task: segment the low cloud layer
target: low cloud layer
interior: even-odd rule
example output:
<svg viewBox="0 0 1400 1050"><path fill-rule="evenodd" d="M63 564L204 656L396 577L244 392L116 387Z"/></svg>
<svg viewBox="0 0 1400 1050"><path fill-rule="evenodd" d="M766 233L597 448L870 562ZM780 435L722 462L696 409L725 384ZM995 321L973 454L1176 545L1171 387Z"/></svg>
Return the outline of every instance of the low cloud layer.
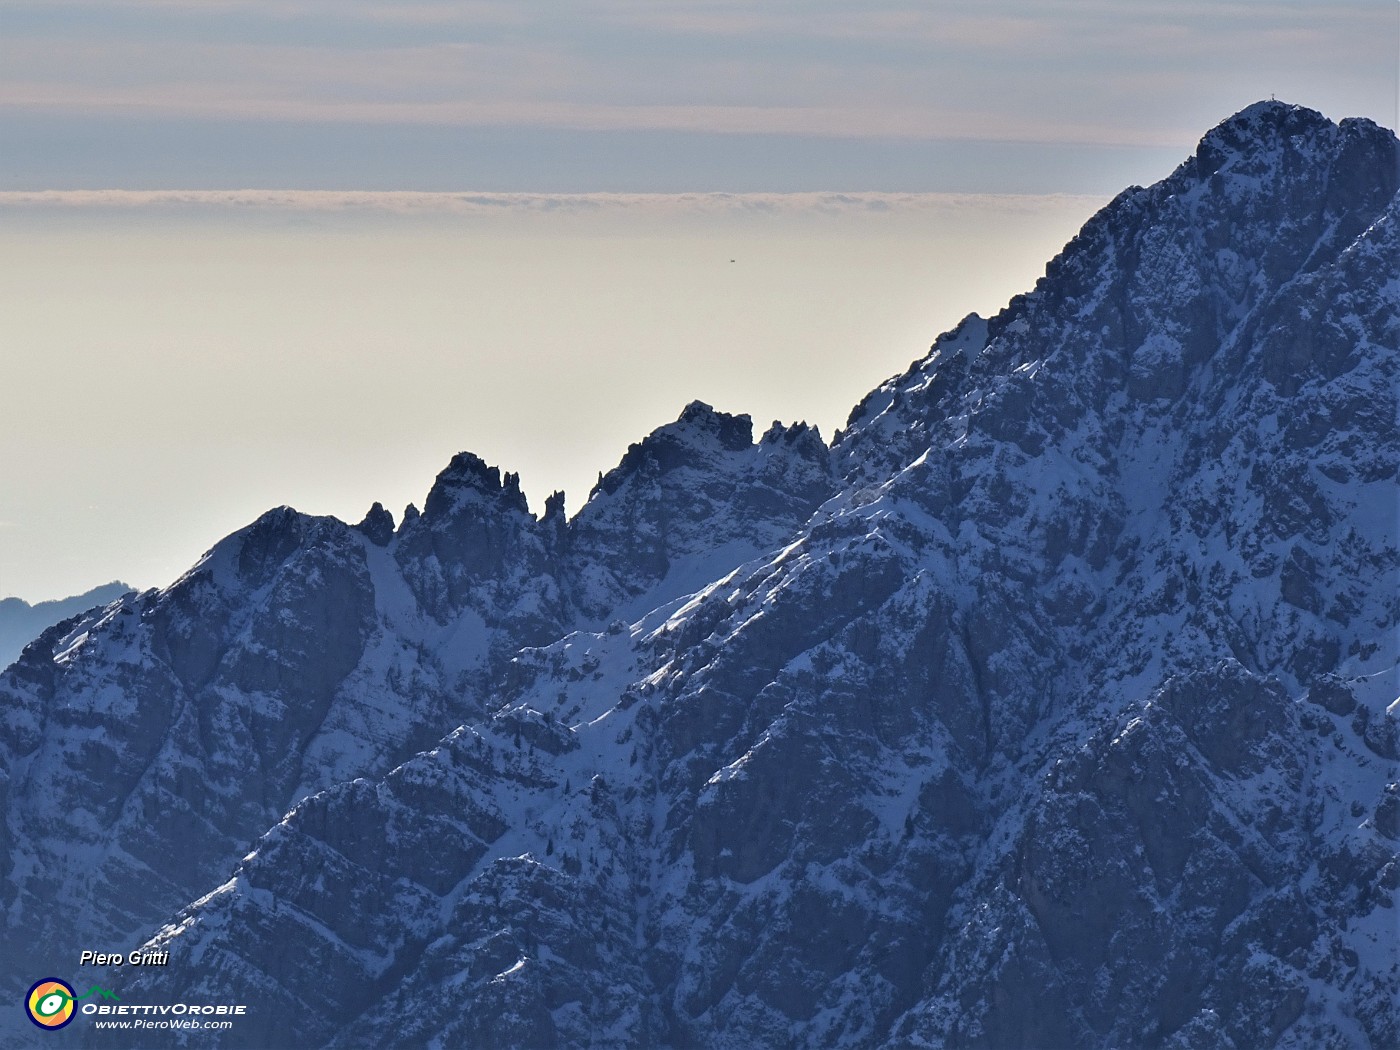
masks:
<svg viewBox="0 0 1400 1050"><path fill-rule="evenodd" d="M190 211L243 210L452 215L467 217L550 215L597 215L611 219L617 215L670 216L832 215L881 213L895 211L929 214L952 214L995 207L1003 211L1039 212L1058 203L1077 209L1102 200L1099 195L838 192L750 193L465 193L397 191L238 190L48 190L0 192L0 209L96 209Z"/></svg>

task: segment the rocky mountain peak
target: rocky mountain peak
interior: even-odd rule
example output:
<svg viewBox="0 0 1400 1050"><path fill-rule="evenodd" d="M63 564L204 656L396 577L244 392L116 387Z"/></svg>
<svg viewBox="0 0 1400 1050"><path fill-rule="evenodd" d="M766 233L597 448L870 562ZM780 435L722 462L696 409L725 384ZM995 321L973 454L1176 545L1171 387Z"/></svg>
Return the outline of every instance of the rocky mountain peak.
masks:
<svg viewBox="0 0 1400 1050"><path fill-rule="evenodd" d="M613 495L633 477L655 477L680 468L697 466L717 455L747 451L753 444L752 419L747 415L733 415L718 411L706 403L697 400L688 404L675 422L661 426L641 441L630 445L618 465L601 478L590 495Z"/></svg>
<svg viewBox="0 0 1400 1050"><path fill-rule="evenodd" d="M564 490L555 490L546 498L544 514L541 519L544 522L554 523L562 526L566 521L565 502L566 498Z"/></svg>
<svg viewBox="0 0 1400 1050"><path fill-rule="evenodd" d="M1356 149L1393 152L1394 133L1365 118L1348 118L1336 123L1315 110L1275 100L1256 102L1218 124L1203 136L1193 154L1178 171L1201 182L1217 175L1235 175L1249 178L1296 177L1308 168L1340 166L1355 174L1385 177L1384 164L1369 172L1356 163L1362 158L1349 154Z"/></svg>
<svg viewBox="0 0 1400 1050"><path fill-rule="evenodd" d="M1309 148L1335 133L1336 125L1321 113L1311 109L1276 100L1255 102L1222 121L1203 136L1194 154L1196 173L1199 177L1207 177L1217 172L1246 165L1256 158Z"/></svg>
<svg viewBox="0 0 1400 1050"><path fill-rule="evenodd" d="M528 513L526 498L520 488L518 474L506 473L503 478L499 468L490 465L473 453L463 451L454 456L447 466L437 477L424 504L424 517L435 518L452 513L463 501L464 497L478 495L506 510Z"/></svg>
<svg viewBox="0 0 1400 1050"><path fill-rule="evenodd" d="M688 403L680 415L674 429L663 428L656 433L682 433L700 435L717 442L722 447L732 450L742 449L752 443L752 421L748 415L733 415L718 411L705 402L696 400Z"/></svg>
<svg viewBox="0 0 1400 1050"><path fill-rule="evenodd" d="M793 450L804 458L814 460L826 457L830 451L821 436L819 428L803 421L787 425L775 419L769 429L763 434L758 443L761 446L770 446Z"/></svg>
<svg viewBox="0 0 1400 1050"><path fill-rule="evenodd" d="M945 444L986 432L1034 453L1084 427L1118 432L1126 410L1147 417L1196 415L1207 392L1200 384L1279 364L1246 360L1245 348L1260 349L1252 326L1261 323L1260 307L1292 295L1292 283L1338 261L1349 246L1387 212L1400 185L1400 146L1393 133L1364 119L1334 123L1315 111L1276 101L1251 105L1205 135L1197 152L1157 185L1126 189L1100 210L1050 263L1035 286L984 323L970 319L937 340L930 354L861 402L838 446L844 469L866 477L886 474ZM1279 376L1285 388L1303 378Z"/></svg>
<svg viewBox="0 0 1400 1050"><path fill-rule="evenodd" d="M367 537L377 546L387 546L393 537L395 525L392 513L386 510L380 502L376 501L355 528Z"/></svg>
<svg viewBox="0 0 1400 1050"><path fill-rule="evenodd" d="M701 401L688 404L676 421L662 426L628 449L617 466L602 477L569 527L570 550L579 561L585 609L634 608L633 603L686 592L676 589L693 586L721 560L741 559L757 553L791 530L793 520L804 520L831 492L834 482L830 453L815 429L800 423L789 429L777 423L756 445L751 417L720 412Z"/></svg>

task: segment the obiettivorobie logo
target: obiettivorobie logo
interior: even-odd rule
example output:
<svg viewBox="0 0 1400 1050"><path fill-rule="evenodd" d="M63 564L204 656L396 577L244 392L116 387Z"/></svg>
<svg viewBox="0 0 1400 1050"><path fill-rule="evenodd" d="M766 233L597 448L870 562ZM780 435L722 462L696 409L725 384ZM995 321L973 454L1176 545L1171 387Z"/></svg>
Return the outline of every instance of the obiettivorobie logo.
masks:
<svg viewBox="0 0 1400 1050"><path fill-rule="evenodd" d="M226 1030L232 1028L236 1018L246 1015L247 1005L240 1003L178 1002L172 1003L125 1003L110 989L93 984L85 993L78 994L69 982L50 976L34 983L24 997L26 1013L35 1025L48 1031L66 1027L79 1013L89 1018L95 1029L144 1030L181 1030L185 1029Z"/></svg>
<svg viewBox="0 0 1400 1050"><path fill-rule="evenodd" d="M36 982L27 993L25 1000L26 1012L32 1022L43 1029L54 1030L64 1027L72 1021L76 1011L76 1001L94 995L110 1000L119 1001L118 997L110 990L94 985L81 995L76 994L74 988L66 981L50 977Z"/></svg>

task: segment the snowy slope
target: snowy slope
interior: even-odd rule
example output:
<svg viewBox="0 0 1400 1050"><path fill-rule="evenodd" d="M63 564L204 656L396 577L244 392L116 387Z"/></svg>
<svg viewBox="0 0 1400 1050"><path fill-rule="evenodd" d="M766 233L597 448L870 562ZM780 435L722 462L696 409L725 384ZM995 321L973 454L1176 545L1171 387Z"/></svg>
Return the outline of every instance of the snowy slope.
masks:
<svg viewBox="0 0 1400 1050"><path fill-rule="evenodd" d="M1208 133L1193 157L1157 186L1126 190L1083 228L1033 290L992 319L970 318L860 404L829 450L811 431L774 429L755 445L747 422L698 405L630 451L572 522L530 516L516 485L467 455L452 461L419 516L394 529L380 511L354 530L323 519L276 518L256 545L234 537L210 556L197 597L145 596L153 620L178 603L177 627L128 632L87 622L13 668L6 685L11 923L40 907L37 871L68 872L67 893L149 825L88 806L82 850L63 855L39 819L41 791L111 793L126 755L158 738L188 763L218 760L163 728L122 736L107 712L133 702L108 668L179 678L187 662L204 670L184 703L226 735L270 703L326 706L227 791L207 853L243 858L206 864L150 943L172 953L165 972L111 975L133 999L234 995L252 1005L227 1045L435 1046L1392 1047L1400 1043L1400 814L1397 362L1400 358L1400 153L1389 131L1277 103L1258 103ZM355 648L327 673L303 633L310 622ZM237 642L215 660L198 641L209 622ZM174 630L196 655L176 659L155 647ZM106 920L141 933L131 906Z"/></svg>

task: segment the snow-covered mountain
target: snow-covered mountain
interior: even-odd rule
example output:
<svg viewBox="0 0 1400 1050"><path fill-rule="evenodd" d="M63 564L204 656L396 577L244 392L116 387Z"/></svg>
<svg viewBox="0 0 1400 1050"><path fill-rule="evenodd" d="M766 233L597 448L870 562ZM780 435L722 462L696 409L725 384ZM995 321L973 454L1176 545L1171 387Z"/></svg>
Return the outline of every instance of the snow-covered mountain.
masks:
<svg viewBox="0 0 1400 1050"><path fill-rule="evenodd" d="M44 630L67 618L108 603L131 591L131 587L119 582L112 582L68 598L30 604L16 597L0 598L0 667L8 666L20 654L24 647Z"/></svg>
<svg viewBox="0 0 1400 1050"><path fill-rule="evenodd" d="M1400 407L1400 148L1390 131L1270 101L1229 118L1163 183L1121 193L1050 264L1036 288L990 320L970 316L906 371L867 396L829 447L810 428L774 426L755 443L749 420L696 404L630 450L571 521L557 497L532 516L514 477L460 454L398 526L378 505L355 527L279 508L220 544L180 581L52 629L1 679L6 941L34 946L4 963L8 987L71 971L82 947L168 950L167 968L104 974L126 1002L243 1001L249 1010L227 1033L78 1031L95 1045L416 1046L1394 1047L1400 1044L1400 706Z"/></svg>
<svg viewBox="0 0 1400 1050"><path fill-rule="evenodd" d="M710 578L706 555L749 557L820 503L832 485L827 448L813 432L774 429L755 445L749 422L697 404L629 452L586 509L565 525L555 499L541 519L530 515L516 479L464 452L438 476L421 514L411 508L399 528L377 504L357 526L277 508L220 543L171 588L132 596L48 630L0 682L3 723L7 936L35 945L32 954L8 957L5 977L18 984L34 966L56 973L71 966L72 945L122 943L220 882L257 837L305 796L354 777L382 774L464 722L480 719L495 708L489 689L523 645L548 643L575 628L607 623L616 607L652 607L695 589ZM751 534L718 536L705 522L733 503Z"/></svg>

